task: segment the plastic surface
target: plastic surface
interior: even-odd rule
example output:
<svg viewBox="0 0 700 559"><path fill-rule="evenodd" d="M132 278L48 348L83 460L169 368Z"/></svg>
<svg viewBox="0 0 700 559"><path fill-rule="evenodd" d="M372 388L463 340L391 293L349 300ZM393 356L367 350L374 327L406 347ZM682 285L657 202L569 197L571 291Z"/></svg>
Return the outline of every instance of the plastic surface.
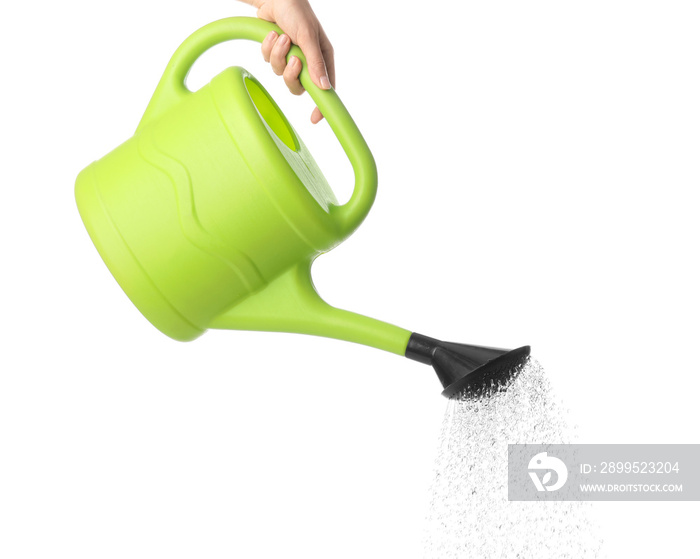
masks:
<svg viewBox="0 0 700 559"><path fill-rule="evenodd" d="M444 389L443 393L445 397L451 398L477 391L494 383L508 379L511 372L530 355L530 346L510 350L441 341L413 332L407 345L405 356L422 363L432 365Z"/></svg>
<svg viewBox="0 0 700 559"><path fill-rule="evenodd" d="M359 130L342 102L333 89L323 91L314 85L309 75L304 54L296 45L292 45L287 57L296 56L303 62L299 80L324 115L352 164L356 179L353 193L350 200L344 206L334 206L331 211L339 227L341 240L353 232L365 218L376 196L377 174L375 161ZM233 39L246 39L262 43L271 30L283 33L278 26L256 18L234 17L216 21L201 28L186 39L173 55L147 108L137 131L186 99L190 93L185 86L185 80L190 69L199 56L214 45Z"/></svg>
<svg viewBox="0 0 700 559"><path fill-rule="evenodd" d="M195 93L186 89L184 82L190 67L201 54L215 44L232 39L263 40L270 30L282 31L268 22L252 18L228 18L208 25L195 32L175 51L133 137L82 171L76 180L76 198L83 221L107 266L135 305L159 329L177 340L192 340L211 327L300 332L350 340L403 355L410 331L331 307L318 298L311 281L310 266L315 257L342 242L362 222L374 201L377 182L375 161L353 120L334 91L317 89L309 78L303 53L294 45L290 52L305 64L299 79L328 121L351 162L355 175L355 187L350 201L340 207L306 147L263 87L244 68L228 68Z"/></svg>

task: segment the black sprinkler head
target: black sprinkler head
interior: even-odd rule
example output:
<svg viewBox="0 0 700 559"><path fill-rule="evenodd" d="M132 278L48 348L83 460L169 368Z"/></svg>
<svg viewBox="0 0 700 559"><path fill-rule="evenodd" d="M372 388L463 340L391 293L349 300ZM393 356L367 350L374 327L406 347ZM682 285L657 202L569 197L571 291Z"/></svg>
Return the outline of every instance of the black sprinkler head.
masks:
<svg viewBox="0 0 700 559"><path fill-rule="evenodd" d="M444 389L443 396L450 398L458 397L463 393L475 393L484 388L501 385L511 379L518 366L524 362L530 353L530 346L525 346L510 350L464 344L445 342L415 333L409 339L406 351L406 357L433 366Z"/></svg>

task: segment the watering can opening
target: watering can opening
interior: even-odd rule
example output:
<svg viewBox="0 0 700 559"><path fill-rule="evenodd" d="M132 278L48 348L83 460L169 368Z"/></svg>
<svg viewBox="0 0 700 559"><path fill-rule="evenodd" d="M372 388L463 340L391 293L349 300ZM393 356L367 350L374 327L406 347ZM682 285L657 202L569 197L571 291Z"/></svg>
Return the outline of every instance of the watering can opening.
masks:
<svg viewBox="0 0 700 559"><path fill-rule="evenodd" d="M300 148L295 132L282 112L266 90L259 84L248 76L244 77L244 83L249 94L258 112L269 128L283 144L293 151L297 152Z"/></svg>
<svg viewBox="0 0 700 559"><path fill-rule="evenodd" d="M266 187L277 184L296 190L296 195L305 200L306 214L312 214L323 223L323 227L335 238L337 226L329 216L332 207L339 205L334 193L313 156L276 102L259 81L242 67L230 67L212 81L212 91L218 91L217 102L222 110L222 118L228 127L232 136L241 135L241 125L233 119L233 115L249 112L251 118L248 124L257 131L251 143L240 147L247 151L248 165L266 169L265 176L258 174ZM234 90L242 93L238 103L230 104L228 97ZM313 243L317 249L323 243ZM292 175L287 174L283 169L288 169ZM289 207L286 200L283 207Z"/></svg>

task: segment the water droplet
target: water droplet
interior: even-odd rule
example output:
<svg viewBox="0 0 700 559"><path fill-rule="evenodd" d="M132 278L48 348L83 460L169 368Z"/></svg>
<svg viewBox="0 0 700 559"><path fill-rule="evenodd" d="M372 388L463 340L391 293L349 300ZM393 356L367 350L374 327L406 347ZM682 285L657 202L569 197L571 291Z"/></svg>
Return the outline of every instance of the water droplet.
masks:
<svg viewBox="0 0 700 559"><path fill-rule="evenodd" d="M500 557L575 558L600 557L601 541L597 528L590 520L591 503L575 502L512 502L507 500L507 444L512 443L574 443L574 431L567 425L565 409L554 396L549 382L541 366L534 359L528 359L512 376L506 385L485 388L478 392L448 402L436 460L436 473L431 489L425 549L425 559Z"/></svg>

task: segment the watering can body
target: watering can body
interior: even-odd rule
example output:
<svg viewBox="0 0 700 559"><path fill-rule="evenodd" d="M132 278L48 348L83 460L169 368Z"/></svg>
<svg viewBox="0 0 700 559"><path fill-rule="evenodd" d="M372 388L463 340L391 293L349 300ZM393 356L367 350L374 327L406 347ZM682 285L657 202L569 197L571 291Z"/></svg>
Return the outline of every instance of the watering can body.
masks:
<svg viewBox="0 0 700 559"><path fill-rule="evenodd" d="M186 73L199 55L214 44L236 38L262 41L274 25L252 18L231 18L215 22L197 31L176 51L133 137L82 171L76 182L76 198L83 221L107 266L135 305L160 331L177 340L192 340L210 327L299 332L349 339L402 354L411 332L379 321L330 307L318 297L311 281L310 266L316 256L334 247L350 234L366 216L374 199L377 181L374 160L357 127L334 91L318 90L309 79L305 64L300 78L327 119L353 165L356 181L351 201L340 207L312 156L273 99L253 76L240 67L228 68L195 93L184 88ZM293 46L292 53L304 61L302 52Z"/></svg>

